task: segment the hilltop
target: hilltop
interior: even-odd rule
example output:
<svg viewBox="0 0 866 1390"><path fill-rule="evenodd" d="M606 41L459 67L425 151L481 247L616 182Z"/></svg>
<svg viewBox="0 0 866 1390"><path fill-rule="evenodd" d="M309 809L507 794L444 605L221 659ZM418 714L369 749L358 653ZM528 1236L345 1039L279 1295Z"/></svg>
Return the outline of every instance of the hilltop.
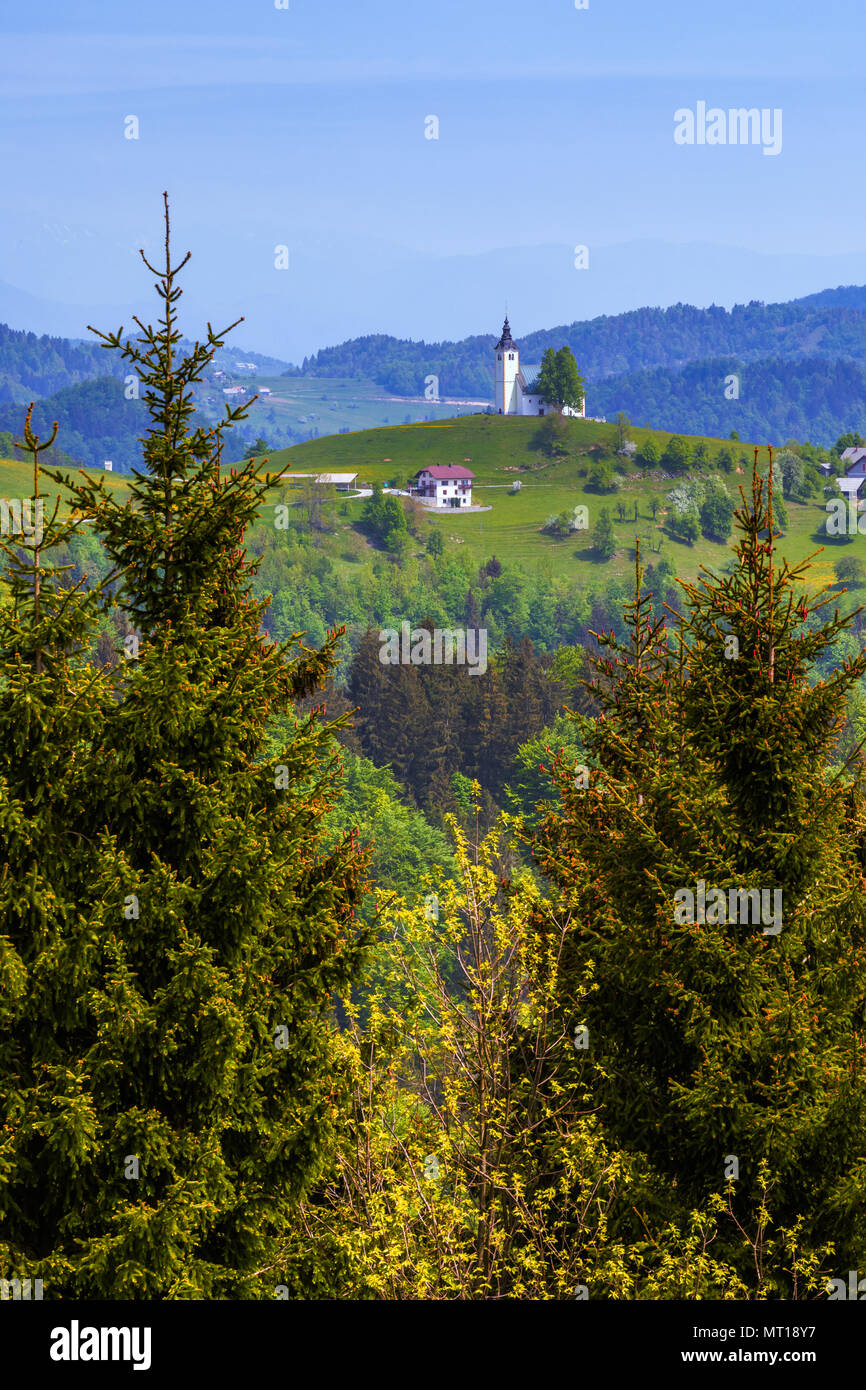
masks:
<svg viewBox="0 0 866 1390"><path fill-rule="evenodd" d="M516 335L524 364L538 363L546 349L570 345L587 384L588 412L609 419L621 409L646 426L725 438L733 430L781 445L790 437L829 447L842 432L866 429L866 287L848 285L785 303L699 308L682 303L666 309L646 308ZM214 370L195 392L200 415L212 423L222 414L228 386L263 394L228 447L234 461L262 435L271 446L287 447L319 435L453 415L463 409L471 412L493 397L493 333L429 344L376 333L322 349L295 368L273 357L226 347L215 356ZM19 429L24 404L37 397L37 422L60 420L62 448L79 461L96 467L107 457L124 470L137 461L142 423L137 401L126 400L122 383L127 369L121 358L94 344L17 332L0 325L0 435ZM737 397L726 395L725 379L735 374L739 381Z"/></svg>
<svg viewBox="0 0 866 1390"><path fill-rule="evenodd" d="M587 420L568 421L564 456L549 458L538 444L539 421L531 417L503 417L481 414L438 421L375 429L310 441L269 455L273 473L358 472L360 485L404 483L423 466L433 463L467 463L475 477L472 500L493 510L465 515L438 512L429 516L428 525L440 529L447 546L463 547L480 564L494 555L534 572L546 569L590 586L608 578L627 576L633 564L635 535L648 561L663 551L681 577L695 577L701 564L717 567L728 560L728 546L702 537L692 546L675 539L666 530L665 498L682 479L657 468L647 470L634 461L615 460L616 426ZM820 495L806 503L788 502L789 526L781 548L793 563L823 545L824 499ZM686 477L712 471L712 462L723 448L732 450L736 472L721 478L736 501L739 485L750 479L754 444L709 436L687 436L689 447L705 443L710 467L687 470ZM590 529L559 539L541 530L550 515L572 510L579 504L588 508ZM617 539L616 554L608 563L601 562L593 550L591 530L602 506L611 514ZM340 552L340 534L360 521L363 501L334 499L335 553ZM623 470L619 490L606 495L592 489L587 473L598 460ZM633 427L627 432L639 451L651 436L662 453L673 433ZM833 582L831 549L815 563L814 578ZM857 538L845 553L866 552L866 540ZM650 498L660 498L659 516L652 518ZM616 515L619 502L626 508L626 518ZM509 491L516 479L522 484L518 493Z"/></svg>

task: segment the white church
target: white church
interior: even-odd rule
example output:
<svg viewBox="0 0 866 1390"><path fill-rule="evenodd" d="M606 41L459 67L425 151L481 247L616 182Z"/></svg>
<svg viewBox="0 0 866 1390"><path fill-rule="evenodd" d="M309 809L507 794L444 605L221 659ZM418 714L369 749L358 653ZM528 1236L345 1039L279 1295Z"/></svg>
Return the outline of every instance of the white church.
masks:
<svg viewBox="0 0 866 1390"><path fill-rule="evenodd" d="M508 319L506 314L501 338L495 346L495 412L499 414L530 416L558 413L585 418L585 397L578 410L568 406L561 408L546 402L537 392L537 371L534 370L528 383L519 364L519 350L512 337Z"/></svg>

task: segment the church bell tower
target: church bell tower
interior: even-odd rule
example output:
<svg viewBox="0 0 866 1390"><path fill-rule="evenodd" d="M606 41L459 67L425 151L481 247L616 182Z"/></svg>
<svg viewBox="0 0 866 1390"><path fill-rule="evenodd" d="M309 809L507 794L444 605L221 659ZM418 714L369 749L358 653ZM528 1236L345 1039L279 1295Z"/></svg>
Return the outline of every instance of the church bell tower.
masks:
<svg viewBox="0 0 866 1390"><path fill-rule="evenodd" d="M519 354L517 346L512 337L508 319L506 314L501 338L497 343L495 349L495 413L508 414L519 414L517 380L519 369Z"/></svg>

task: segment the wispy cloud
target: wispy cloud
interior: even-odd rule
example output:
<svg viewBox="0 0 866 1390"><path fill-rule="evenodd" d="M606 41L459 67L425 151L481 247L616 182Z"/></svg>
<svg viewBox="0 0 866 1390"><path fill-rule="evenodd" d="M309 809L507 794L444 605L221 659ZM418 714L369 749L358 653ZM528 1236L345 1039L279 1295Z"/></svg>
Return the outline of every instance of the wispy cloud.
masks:
<svg viewBox="0 0 866 1390"><path fill-rule="evenodd" d="M499 82L628 79L657 80L691 78L742 80L807 77L811 80L836 77L831 64L814 57L803 71L786 64L774 73L760 56L717 59L709 50L699 63L692 53L663 60L639 55L603 60L597 52L584 56L533 56L520 61L505 55L470 53L461 58L444 53L395 53L322 57L310 53L308 43L289 37L183 34L137 35L121 34L6 34L0 48L0 94L7 99L197 87L302 84L374 84L430 81Z"/></svg>

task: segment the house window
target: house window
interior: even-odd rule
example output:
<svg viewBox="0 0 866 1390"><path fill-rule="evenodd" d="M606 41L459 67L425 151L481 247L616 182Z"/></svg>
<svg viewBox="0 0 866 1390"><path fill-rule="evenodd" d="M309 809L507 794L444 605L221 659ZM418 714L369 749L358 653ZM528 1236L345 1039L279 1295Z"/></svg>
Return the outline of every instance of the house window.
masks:
<svg viewBox="0 0 866 1390"><path fill-rule="evenodd" d="M509 353L509 360L513 360L514 356L514 354L513 353Z"/></svg>

